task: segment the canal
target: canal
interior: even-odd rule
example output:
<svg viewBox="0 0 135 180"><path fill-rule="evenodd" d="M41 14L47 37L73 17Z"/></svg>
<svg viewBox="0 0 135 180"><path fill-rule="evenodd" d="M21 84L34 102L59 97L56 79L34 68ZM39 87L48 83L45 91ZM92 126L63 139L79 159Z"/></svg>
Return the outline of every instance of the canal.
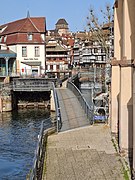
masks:
<svg viewBox="0 0 135 180"><path fill-rule="evenodd" d="M46 109L29 109L25 110L21 110L5 113L0 114L0 179L3 180L22 180L26 179L26 176L29 172L32 166L33 161L34 153L36 146L38 134L40 130L40 126L42 121L49 117L50 117L50 112ZM46 126L46 128L51 126L51 122L48 118L45 122Z"/></svg>

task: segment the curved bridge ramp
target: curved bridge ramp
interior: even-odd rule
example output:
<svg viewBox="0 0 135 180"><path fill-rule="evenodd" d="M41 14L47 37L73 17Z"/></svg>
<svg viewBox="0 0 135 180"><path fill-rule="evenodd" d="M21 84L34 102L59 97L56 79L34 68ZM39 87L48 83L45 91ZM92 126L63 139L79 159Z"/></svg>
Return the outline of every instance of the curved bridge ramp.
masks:
<svg viewBox="0 0 135 180"><path fill-rule="evenodd" d="M60 107L61 114L62 118L62 126L61 131L69 130L70 129L74 129L80 127L87 126L85 125L90 125L90 123L85 114L83 109L82 109L80 104L78 100L74 94L73 93L73 92L68 89L63 87L64 88L58 88L57 91Z"/></svg>

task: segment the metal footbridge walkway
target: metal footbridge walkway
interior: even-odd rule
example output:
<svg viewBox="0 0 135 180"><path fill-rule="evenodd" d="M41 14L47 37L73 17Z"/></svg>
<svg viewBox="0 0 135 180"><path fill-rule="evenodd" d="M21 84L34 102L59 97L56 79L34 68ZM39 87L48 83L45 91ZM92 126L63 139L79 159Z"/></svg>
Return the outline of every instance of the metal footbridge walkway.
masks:
<svg viewBox="0 0 135 180"><path fill-rule="evenodd" d="M74 129L80 127L87 126L85 125L90 125L90 122L81 106L77 98L72 91L65 87L66 86L66 82L64 83L62 88L57 88L57 91L59 102L62 120L62 127L60 131L66 131L64 130Z"/></svg>

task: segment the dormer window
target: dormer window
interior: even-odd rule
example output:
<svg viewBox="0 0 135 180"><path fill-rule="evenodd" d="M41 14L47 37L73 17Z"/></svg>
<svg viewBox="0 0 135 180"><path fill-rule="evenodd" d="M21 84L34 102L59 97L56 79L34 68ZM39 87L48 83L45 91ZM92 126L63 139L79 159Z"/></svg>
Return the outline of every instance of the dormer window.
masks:
<svg viewBox="0 0 135 180"><path fill-rule="evenodd" d="M28 33L27 37L29 41L32 41L33 37L33 34L32 33Z"/></svg>
<svg viewBox="0 0 135 180"><path fill-rule="evenodd" d="M7 36L4 37L4 42L6 42Z"/></svg>

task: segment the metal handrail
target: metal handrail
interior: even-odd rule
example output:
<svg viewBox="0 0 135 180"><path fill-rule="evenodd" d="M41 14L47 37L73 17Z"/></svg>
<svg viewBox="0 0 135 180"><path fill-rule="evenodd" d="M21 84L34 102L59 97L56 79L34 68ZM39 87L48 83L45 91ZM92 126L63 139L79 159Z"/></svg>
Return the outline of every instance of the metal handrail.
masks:
<svg viewBox="0 0 135 180"><path fill-rule="evenodd" d="M33 164L32 169L31 169L29 174L28 174L26 179L31 180L36 180L41 178L38 178L42 176L43 168L43 163L46 151L46 146L48 134L49 131L55 131L54 127L50 128L49 128L45 130L46 126L44 126L44 121L42 121L40 129L40 132L38 136L38 140L36 148L35 153L33 160ZM45 122L47 120L46 118Z"/></svg>
<svg viewBox="0 0 135 180"><path fill-rule="evenodd" d="M61 114L60 109L60 105L59 104L57 92L53 83L53 91L55 104L56 116L57 130L57 134L61 128L62 124Z"/></svg>
<svg viewBox="0 0 135 180"><path fill-rule="evenodd" d="M67 88L69 88L75 95L78 99L87 116L88 120L89 118L90 124L93 124L93 107L90 106L87 102L78 88L70 81L68 81L67 84Z"/></svg>

